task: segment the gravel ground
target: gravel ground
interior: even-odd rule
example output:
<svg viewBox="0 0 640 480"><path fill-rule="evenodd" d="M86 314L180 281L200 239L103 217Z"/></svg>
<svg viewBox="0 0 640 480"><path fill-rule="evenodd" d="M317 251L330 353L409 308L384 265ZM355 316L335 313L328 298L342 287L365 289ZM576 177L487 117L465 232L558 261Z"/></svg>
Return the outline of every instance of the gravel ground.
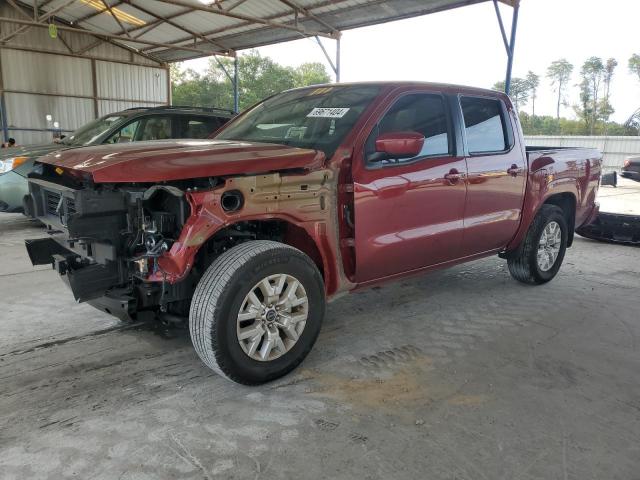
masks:
<svg viewBox="0 0 640 480"><path fill-rule="evenodd" d="M29 265L22 239L43 236L43 231L20 215L0 215L0 299L0 479L268 479L525 479L639 479L640 463L640 249L576 239L556 280L535 288L512 281L503 260L491 258L355 294L332 303L315 349L299 369L277 382L260 387L242 387L215 376L200 363L185 331L167 338L150 329L126 327L86 305L76 303L53 271Z"/></svg>

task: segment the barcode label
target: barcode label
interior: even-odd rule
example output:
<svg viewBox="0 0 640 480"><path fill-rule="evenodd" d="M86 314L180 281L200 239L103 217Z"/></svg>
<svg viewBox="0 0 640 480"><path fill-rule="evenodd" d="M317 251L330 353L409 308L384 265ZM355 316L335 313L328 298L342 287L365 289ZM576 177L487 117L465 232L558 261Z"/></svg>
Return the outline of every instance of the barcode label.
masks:
<svg viewBox="0 0 640 480"><path fill-rule="evenodd" d="M342 118L351 108L347 108L337 107L329 108L315 107L306 117L317 118Z"/></svg>

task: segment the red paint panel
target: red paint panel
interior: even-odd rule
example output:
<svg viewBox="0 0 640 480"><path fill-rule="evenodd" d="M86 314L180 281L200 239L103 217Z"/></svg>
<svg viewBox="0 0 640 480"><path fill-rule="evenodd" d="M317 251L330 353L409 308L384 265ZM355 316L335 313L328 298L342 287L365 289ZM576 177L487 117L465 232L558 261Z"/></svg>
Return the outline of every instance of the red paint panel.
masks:
<svg viewBox="0 0 640 480"><path fill-rule="evenodd" d="M360 173L355 180L355 207L356 281L363 282L457 258L462 238L465 195L464 180L453 183L443 177L453 169L465 172L464 158L449 158L429 159L402 167L394 167Z"/></svg>
<svg viewBox="0 0 640 480"><path fill-rule="evenodd" d="M465 224L462 257L505 247L519 228L524 195L526 167L522 152L519 148L514 148L510 153L497 155L472 157L467 159L468 172L467 185L467 199L464 220ZM514 176L507 172L515 164L521 171Z"/></svg>
<svg viewBox="0 0 640 480"><path fill-rule="evenodd" d="M174 141L138 142L126 144L105 145L68 150L42 157L39 161L91 174L96 183L114 183L125 182L146 183L215 176L259 173L278 170L321 168L324 160L324 155L313 150L295 148L282 145L214 140L181 140Z"/></svg>

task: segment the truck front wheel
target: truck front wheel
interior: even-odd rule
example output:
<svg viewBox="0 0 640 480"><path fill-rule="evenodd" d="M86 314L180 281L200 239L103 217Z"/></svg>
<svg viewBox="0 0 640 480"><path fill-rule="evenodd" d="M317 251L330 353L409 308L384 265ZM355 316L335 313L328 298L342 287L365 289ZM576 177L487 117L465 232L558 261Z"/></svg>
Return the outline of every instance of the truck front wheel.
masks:
<svg viewBox="0 0 640 480"><path fill-rule="evenodd" d="M314 262L302 252L285 244L269 241L250 241L235 247L220 255L205 272L194 292L189 319L191 338L196 351L204 363L217 373L238 383L253 385L270 381L286 374L302 362L311 349L318 335L325 311L324 281Z"/></svg>
<svg viewBox="0 0 640 480"><path fill-rule="evenodd" d="M513 278L524 283L533 284L541 284L550 281L557 273L562 263L567 246L568 234L568 225L563 210L555 205L543 205L534 219L520 249L507 257L509 270Z"/></svg>

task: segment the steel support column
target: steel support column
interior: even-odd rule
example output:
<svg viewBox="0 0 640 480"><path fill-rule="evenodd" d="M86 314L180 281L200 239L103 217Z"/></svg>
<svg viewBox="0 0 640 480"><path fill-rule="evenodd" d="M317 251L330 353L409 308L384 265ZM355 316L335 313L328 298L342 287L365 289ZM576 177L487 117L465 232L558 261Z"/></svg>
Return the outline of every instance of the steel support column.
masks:
<svg viewBox="0 0 640 480"><path fill-rule="evenodd" d="M0 57L0 116L1 126L3 134L3 142L7 142L9 137L8 125L7 116L7 111L6 107L4 85L3 80L2 61Z"/></svg>
<svg viewBox="0 0 640 480"><path fill-rule="evenodd" d="M95 120L100 117L99 111L98 92L98 85L97 72L96 61L95 59L91 59L92 88L94 116Z"/></svg>
<svg viewBox="0 0 640 480"><path fill-rule="evenodd" d="M238 71L238 58L236 55L234 58L234 66L233 85L234 107L234 112L237 113L239 112L239 87L238 82L239 84Z"/></svg>
<svg viewBox="0 0 640 480"><path fill-rule="evenodd" d="M511 29L511 33L509 45L508 61L507 65L507 69L505 81L505 91L508 95L510 91L512 71L514 56L517 25L519 9L519 0L516 0L513 7L513 12Z"/></svg>
<svg viewBox="0 0 640 480"><path fill-rule="evenodd" d="M340 50L341 46L341 39L339 36L336 40L336 72L335 70L336 76L336 83L340 83L341 65L341 54Z"/></svg>
<svg viewBox="0 0 640 480"><path fill-rule="evenodd" d="M336 82L340 82L340 35L336 39L336 55L335 62L332 60L325 47L318 36L315 36L315 40L321 49L331 68L335 74Z"/></svg>
<svg viewBox="0 0 640 480"><path fill-rule="evenodd" d="M6 115L7 115L6 103L5 100L4 93L2 93L0 99L0 114L2 123L2 127L4 142L7 142L9 138L9 132Z"/></svg>
<svg viewBox="0 0 640 480"><path fill-rule="evenodd" d="M513 11L510 38L507 40L506 32L504 26L498 4L498 0L493 0L494 6L505 48L507 55L507 66L505 80L505 93L509 94L510 92L513 62L514 58L516 34L520 2L519 0L515 0L513 6Z"/></svg>

